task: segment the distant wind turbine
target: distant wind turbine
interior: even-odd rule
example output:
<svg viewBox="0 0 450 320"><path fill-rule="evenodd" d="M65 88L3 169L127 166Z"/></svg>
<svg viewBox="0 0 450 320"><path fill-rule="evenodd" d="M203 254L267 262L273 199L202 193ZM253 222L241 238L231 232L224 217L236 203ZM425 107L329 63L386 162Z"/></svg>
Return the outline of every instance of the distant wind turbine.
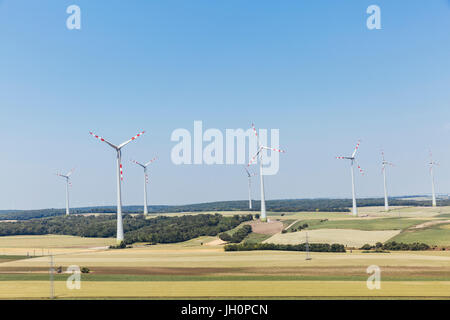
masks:
<svg viewBox="0 0 450 320"><path fill-rule="evenodd" d="M152 163L157 160L157 157L154 158L145 164L141 164L141 163L134 160L132 160L132 162L140 166L144 169L144 215L147 215L148 213L148 207L147 202L148 204L147 195L147 188L148 180L147 167Z"/></svg>
<svg viewBox="0 0 450 320"><path fill-rule="evenodd" d="M58 176L63 177L66 181L66 215L69 215L70 211L69 206L69 186L71 186L72 185L70 181L70 177L72 174L74 170L73 168L72 170L65 175L57 173Z"/></svg>
<svg viewBox="0 0 450 320"><path fill-rule="evenodd" d="M385 205L385 211L389 211L388 193L387 189L386 174L386 167L387 165L392 166L394 166L394 164L387 161L385 159L384 151L382 151L382 170L384 181L384 187Z"/></svg>
<svg viewBox="0 0 450 320"><path fill-rule="evenodd" d="M245 166L244 168L247 174L248 178L248 189L249 205L249 209L252 209L252 205L251 188L251 178L254 176L256 176L256 173L250 173L249 171Z"/></svg>
<svg viewBox="0 0 450 320"><path fill-rule="evenodd" d="M122 211L121 188L121 182L123 179L123 170L121 160L121 149L129 143L134 140L138 137L145 133L145 131L141 132L127 141L117 146L109 142L103 138L91 132L90 133L92 136L107 144L111 147L116 150L117 156L117 237L117 243L123 242L124 237L123 230Z"/></svg>
<svg viewBox="0 0 450 320"><path fill-rule="evenodd" d="M351 166L352 187L352 195L353 207L353 211L352 211L354 216L358 216L357 206L356 201L355 187L354 174L354 164L356 161L359 170L361 174L364 174L363 170L357 162L356 159L356 154L358 150L360 145L360 141L358 141L358 142L354 150L354 151L350 157L337 157L337 159L339 159L350 160Z"/></svg>
<svg viewBox="0 0 450 320"><path fill-rule="evenodd" d="M252 124L252 128L255 135L257 139L257 144L258 148L257 152L252 158L248 164L247 166L249 166L258 159L259 159L260 169L260 176L261 198L261 212L260 219L263 223L267 221L266 211L265 198L264 190L263 167L263 149L268 150L276 152L285 153L285 151L261 145L259 138L259 136L254 125L255 124Z"/></svg>
<svg viewBox="0 0 450 320"><path fill-rule="evenodd" d="M430 167L430 171L432 186L432 206L435 207L437 206L436 196L435 189L434 169L434 166L438 166L439 165L437 162L433 161L433 157L431 149L430 152L430 164L429 162Z"/></svg>

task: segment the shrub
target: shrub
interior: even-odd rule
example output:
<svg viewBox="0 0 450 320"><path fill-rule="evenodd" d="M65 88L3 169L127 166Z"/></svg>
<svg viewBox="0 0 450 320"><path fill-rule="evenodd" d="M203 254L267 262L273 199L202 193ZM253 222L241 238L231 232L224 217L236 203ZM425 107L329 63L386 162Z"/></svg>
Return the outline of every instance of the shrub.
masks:
<svg viewBox="0 0 450 320"><path fill-rule="evenodd" d="M81 273L90 273L90 269L86 267L82 267L81 269Z"/></svg>
<svg viewBox="0 0 450 320"><path fill-rule="evenodd" d="M231 237L228 233L224 232L219 234L219 239L221 239L223 241L227 242L231 241Z"/></svg>
<svg viewBox="0 0 450 320"><path fill-rule="evenodd" d="M127 247L125 242L123 241L121 241L120 244L116 245L112 245L108 248L113 249L123 249Z"/></svg>
<svg viewBox="0 0 450 320"><path fill-rule="evenodd" d="M363 250L371 250L372 248L372 246L368 244L363 245L360 249Z"/></svg>

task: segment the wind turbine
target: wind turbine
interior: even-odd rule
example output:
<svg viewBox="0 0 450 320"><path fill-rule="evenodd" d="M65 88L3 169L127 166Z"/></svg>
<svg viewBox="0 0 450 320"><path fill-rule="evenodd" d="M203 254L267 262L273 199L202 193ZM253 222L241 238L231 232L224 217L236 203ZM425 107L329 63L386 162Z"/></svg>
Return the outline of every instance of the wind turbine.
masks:
<svg viewBox="0 0 450 320"><path fill-rule="evenodd" d="M107 144L111 147L116 150L117 156L117 215L117 243L121 243L124 238L123 230L122 211L121 188L121 181L123 181L123 170L121 160L121 149L129 143L134 140L138 137L145 133L145 131L143 131L138 134L127 141L117 146L109 142L103 138L91 132L90 133L92 136Z"/></svg>
<svg viewBox="0 0 450 320"><path fill-rule="evenodd" d="M260 219L263 223L267 221L266 212L265 197L264 190L263 167L263 155L262 151L264 150L268 150L277 152L281 153L285 153L285 151L261 145L258 134L254 125L255 124L252 124L252 128L255 135L257 139L257 145L258 147L257 152L252 158L248 164L247 166L249 166L259 158L260 170L260 176L261 198L261 212Z"/></svg>
<svg viewBox="0 0 450 320"><path fill-rule="evenodd" d="M339 159L350 160L351 166L352 187L352 195L353 207L353 211L352 211L354 216L358 216L355 191L354 172L354 164L356 161L359 170L361 174L365 174L364 173L362 169L356 160L356 154L359 148L360 142L359 140L351 156L349 157L337 157L337 159Z"/></svg>
<svg viewBox="0 0 450 320"><path fill-rule="evenodd" d="M434 170L434 166L438 166L439 165L437 162L433 161L433 156L431 150L430 151L430 164L429 162L430 168L430 172L432 184L432 206L435 207L437 206L436 196L435 189Z"/></svg>
<svg viewBox="0 0 450 320"><path fill-rule="evenodd" d="M66 181L66 215L69 215L70 211L69 206L69 186L71 186L72 185L70 181L70 177L72 174L74 170L73 168L72 170L65 175L57 173L58 176L63 177Z"/></svg>
<svg viewBox="0 0 450 320"><path fill-rule="evenodd" d="M384 187L385 205L385 211L389 211L388 193L387 189L386 174L386 165L394 166L394 164L389 162L385 160L384 151L382 151L382 170L384 181Z"/></svg>
<svg viewBox="0 0 450 320"><path fill-rule="evenodd" d="M249 209L252 209L252 205L251 188L251 178L254 176L256 176L256 173L250 173L248 169L245 166L244 168L247 174L248 178L248 187L249 205Z"/></svg>
<svg viewBox="0 0 450 320"><path fill-rule="evenodd" d="M147 189L148 179L147 168L150 164L156 160L157 160L157 157L156 157L144 164L142 164L134 160L130 160L134 163L140 166L144 169L144 215L147 215L148 213L148 209L147 202L148 204L147 197Z"/></svg>

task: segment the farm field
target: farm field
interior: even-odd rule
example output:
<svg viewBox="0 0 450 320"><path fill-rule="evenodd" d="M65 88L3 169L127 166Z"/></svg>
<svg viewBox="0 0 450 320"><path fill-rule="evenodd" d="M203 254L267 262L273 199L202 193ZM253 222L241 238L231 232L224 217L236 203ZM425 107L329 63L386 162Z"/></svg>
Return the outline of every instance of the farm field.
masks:
<svg viewBox="0 0 450 320"><path fill-rule="evenodd" d="M439 246L450 246L450 223L446 224L437 225L427 228L416 230L411 230L402 233L396 236L392 240L394 241L408 243L421 242L428 243L432 243Z"/></svg>
<svg viewBox="0 0 450 320"><path fill-rule="evenodd" d="M347 229L330 229L326 228L326 229L311 230L306 232L304 231L281 234L276 234L262 242L266 243L287 244L293 244L304 243L306 240L306 233L308 236L309 243L339 243L349 247L354 247L359 248L366 244L374 245L378 242L385 242L390 239L399 234L400 230L367 231Z"/></svg>
<svg viewBox="0 0 450 320"><path fill-rule="evenodd" d="M387 281L383 282L381 290L368 290L364 281L269 281L234 281L230 282L220 281L180 281L138 282L93 282L83 282L80 290L71 290L67 289L64 282L55 282L55 294L59 299L78 298L156 298L160 299L169 298L265 298L312 298L319 297L342 298L370 298L397 297L420 298L426 297L435 298L447 298L450 290L450 281L422 282L393 282ZM0 282L0 298L40 298L48 294L48 282L41 281L5 282Z"/></svg>
<svg viewBox="0 0 450 320"><path fill-rule="evenodd" d="M180 243L149 245L142 243L135 243L132 248L116 250L107 248L115 239L101 238L85 238L56 235L40 236L22 236L0 237L0 298L49 298L49 254L53 254L54 266L62 268L63 273L55 275L55 296L60 299L83 298L141 298L156 299L239 298L300 299L325 297L334 298L441 298L450 299L450 250L410 251L393 251L389 253L365 253L360 250L349 250L345 253L311 253L312 260L305 260L306 252L282 251L242 251L224 252L224 244L218 237L206 236ZM449 218L439 216L448 208L426 209L422 216L420 208L398 208L401 213L405 212L409 215L401 218L379 213L381 208L364 208L366 217L353 217L346 213L285 213L269 214L269 219L273 222L269 227L260 226L258 222L251 223L260 227L259 232L250 234L245 241L255 242L273 242L284 237L293 244L303 242L305 231L280 233L282 227L301 225L304 221L329 220L323 222L324 228L312 227L308 232L309 242L334 242L356 247L361 244L387 241L392 239L406 242L405 237L412 237L410 241L446 243L449 224L439 222ZM64 273L70 265L90 268L90 273L81 275L81 290L70 290L66 288L66 281L69 275ZM380 266L382 286L380 290L369 290L366 285L367 275L366 268L372 265ZM27 256L32 250L36 250L36 256Z"/></svg>

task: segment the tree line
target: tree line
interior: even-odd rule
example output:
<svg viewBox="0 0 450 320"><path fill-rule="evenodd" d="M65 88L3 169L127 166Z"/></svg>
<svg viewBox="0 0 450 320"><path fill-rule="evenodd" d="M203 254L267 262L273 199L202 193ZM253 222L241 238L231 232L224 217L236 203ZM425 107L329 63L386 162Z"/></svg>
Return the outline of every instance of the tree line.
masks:
<svg viewBox="0 0 450 320"><path fill-rule="evenodd" d="M298 244L294 245L288 244L259 243L249 243L245 242L240 244L230 244L225 246L224 249L226 251L243 251L266 250L294 251L307 251L306 244ZM344 245L340 244L328 244L311 243L309 246L309 252L346 252Z"/></svg>
<svg viewBox="0 0 450 320"><path fill-rule="evenodd" d="M377 242L374 246L367 244L366 244L359 249L364 250L381 250L402 251L422 251L429 250L430 246L428 244L415 242L417 243L398 243L395 241L391 241L383 244L381 242Z"/></svg>
<svg viewBox="0 0 450 320"><path fill-rule="evenodd" d="M266 206L268 211L277 212L320 211L325 212L349 212L350 208L352 204L350 199L294 199L290 200L274 200L266 201ZM226 211L249 211L248 206L248 201L225 201L221 202L216 202L176 206L169 206L159 205L149 206L149 214L164 213L191 212ZM26 220L45 217L64 215L66 210L62 208L60 209L24 210L6 210L0 211L0 220ZM105 206L103 207L94 207L74 208L70 211L74 214L84 214L95 213L116 214L116 207L112 206ZM391 206L430 206L432 201L417 201L413 199L390 199ZM362 207L369 206L384 206L384 199L378 198L372 198L370 199L358 199L358 206ZM126 206L122 208L124 213L143 213L143 206ZM255 213L260 210L260 201L254 201L254 207L251 211L255 211ZM438 205L443 206L450 205L450 199L448 200L438 200Z"/></svg>
<svg viewBox="0 0 450 320"><path fill-rule="evenodd" d="M245 237L251 233L253 228L249 225L244 225L231 235L229 233L225 232L219 234L219 237L222 241L234 243L239 243L243 241Z"/></svg>

